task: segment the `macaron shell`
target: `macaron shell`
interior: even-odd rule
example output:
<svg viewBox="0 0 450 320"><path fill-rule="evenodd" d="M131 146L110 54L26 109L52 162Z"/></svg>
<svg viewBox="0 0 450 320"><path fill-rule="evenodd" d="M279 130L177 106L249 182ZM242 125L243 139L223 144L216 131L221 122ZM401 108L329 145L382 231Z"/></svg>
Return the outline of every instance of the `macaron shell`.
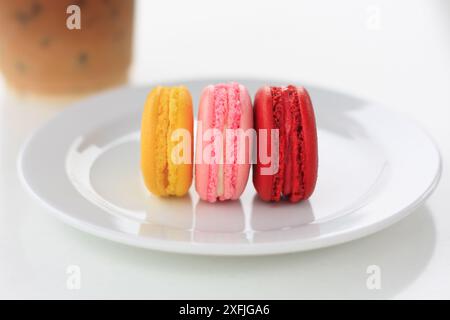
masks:
<svg viewBox="0 0 450 320"><path fill-rule="evenodd" d="M158 189L158 184L155 178L156 176L156 159L154 156L154 150L157 149L158 141L156 137L156 131L158 120L158 105L162 87L157 87L150 92L145 103L142 119L141 128L141 170L146 187L153 193L157 195L163 195L163 191Z"/></svg>
<svg viewBox="0 0 450 320"><path fill-rule="evenodd" d="M285 146L284 152L285 156L285 167L282 191L284 197L289 199L292 202L297 202L303 199L304 194L303 190L303 166L302 155L303 151L301 116L300 104L296 87L290 85L282 89L283 105L285 112L284 118Z"/></svg>
<svg viewBox="0 0 450 320"><path fill-rule="evenodd" d="M300 164L298 160L299 146L300 140L296 131L298 125L300 125L300 121L296 121L300 113L298 99L292 94L293 92L292 87L282 93L282 97L285 110L284 118L283 122L284 122L285 141L284 146L284 162L282 194L286 196L287 194L290 200L298 194L300 183L299 170L295 170L296 168L300 168Z"/></svg>
<svg viewBox="0 0 450 320"><path fill-rule="evenodd" d="M247 184L249 175L251 160L251 150L252 150L254 142L251 135L250 138L246 138L244 145L240 144L238 147L238 155L243 151L245 155L245 163L241 164L237 164L237 169L236 186L232 198L234 200L238 199L244 191ZM240 100L242 112L240 120L240 128L245 132L252 132L248 130L253 128L253 111L251 99L247 89L243 85L239 85L240 93Z"/></svg>
<svg viewBox="0 0 450 320"><path fill-rule="evenodd" d="M286 109L287 104L286 93L281 87L271 87L272 103L272 110L274 125L273 129L278 130L279 135L278 144L278 154L275 152L272 156L272 161L278 162L278 169L274 174L272 190L272 201L279 201L283 195L283 189L285 185L286 171L286 165L290 160L289 137L287 131L287 126L291 124L287 122L290 111Z"/></svg>
<svg viewBox="0 0 450 320"><path fill-rule="evenodd" d="M223 169L223 177L222 181L223 191L219 197L221 201L232 199L234 195L237 183L237 173L238 167L235 162L238 160L238 154L239 150L238 147L239 143L234 135L232 130L240 128L241 119L242 115L240 86L236 83L231 83L233 84L221 85L222 88L226 87L227 95L227 102L226 121L223 134L224 150L224 159L222 167Z"/></svg>
<svg viewBox="0 0 450 320"><path fill-rule="evenodd" d="M213 97L214 86L210 85L203 89L200 98L198 113L196 144L196 151L195 158L196 156L195 171L195 185L197 193L202 200L207 200L208 192L209 164L204 162L202 149L207 145L207 142L203 141L203 133L207 130L211 128L213 113L212 103Z"/></svg>
<svg viewBox="0 0 450 320"><path fill-rule="evenodd" d="M176 145L181 143L183 147L183 152L189 152L188 156L183 158L189 160L185 163L174 164L169 157L169 165L176 167L176 179L171 186L176 196L181 196L187 193L192 183L193 174L192 170L193 150L193 113L192 98L186 87L179 87L178 92L176 122L173 128L174 130L183 129L186 134L187 135L182 137L187 139L187 141L178 140L180 141L170 142L173 149L173 142ZM172 153L172 149L168 150Z"/></svg>
<svg viewBox="0 0 450 320"><path fill-rule="evenodd" d="M298 87L297 89L300 105L300 109L302 117L303 139L303 152L302 156L303 162L303 171L304 195L303 199L306 199L310 197L314 191L317 179L318 165L318 153L317 132L314 111L310 97L306 89L302 87Z"/></svg>
<svg viewBox="0 0 450 320"><path fill-rule="evenodd" d="M253 184L261 199L266 201L270 201L272 195L273 175L262 174L261 170L264 168L268 168L272 165L269 163L262 163L261 152L268 156L272 155L271 144L272 146L270 131L274 126L273 120L272 103L272 96L270 86L266 86L259 89L256 94L254 104L254 126L257 131L262 130L257 133L258 138L256 142L257 144L257 161L253 166ZM267 132L267 143L264 145L260 145L262 132L263 131Z"/></svg>

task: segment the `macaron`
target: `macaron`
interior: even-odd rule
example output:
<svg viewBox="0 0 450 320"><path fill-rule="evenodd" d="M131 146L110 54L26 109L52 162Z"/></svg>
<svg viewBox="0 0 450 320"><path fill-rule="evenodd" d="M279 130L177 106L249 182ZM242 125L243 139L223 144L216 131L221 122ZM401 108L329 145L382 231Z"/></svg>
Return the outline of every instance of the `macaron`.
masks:
<svg viewBox="0 0 450 320"><path fill-rule="evenodd" d="M192 183L193 135L193 119L192 96L185 86L166 87L158 86L151 91L146 100L142 117L141 134L141 171L147 189L152 193L158 196L182 196L186 194Z"/></svg>
<svg viewBox="0 0 450 320"><path fill-rule="evenodd" d="M306 88L290 85L286 87L268 86L260 88L257 92L254 103L254 120L257 137L257 160L253 167L253 184L261 200L278 202L282 199L287 199L292 202L297 202L309 198L315 189L318 166L318 153L316 123L312 103Z"/></svg>
<svg viewBox="0 0 450 320"><path fill-rule="evenodd" d="M195 174L195 187L200 198L205 201L212 202L238 199L245 189L248 179L251 161L251 157L253 118L251 99L246 88L238 83L225 83L227 84L208 85L202 92L199 106L196 143Z"/></svg>

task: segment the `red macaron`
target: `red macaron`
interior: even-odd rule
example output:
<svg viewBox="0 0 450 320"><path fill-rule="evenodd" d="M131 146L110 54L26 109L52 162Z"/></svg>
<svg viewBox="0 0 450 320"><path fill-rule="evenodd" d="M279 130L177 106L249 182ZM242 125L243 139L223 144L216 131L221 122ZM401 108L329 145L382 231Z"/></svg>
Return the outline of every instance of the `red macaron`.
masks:
<svg viewBox="0 0 450 320"><path fill-rule="evenodd" d="M290 85L286 87L272 87L266 86L259 89L256 95L254 103L254 121L257 137L257 161L253 168L253 183L261 199L267 201L279 201L284 198L292 202L297 202L309 198L314 190L317 178L318 162L317 133L313 108L309 95L305 88Z"/></svg>

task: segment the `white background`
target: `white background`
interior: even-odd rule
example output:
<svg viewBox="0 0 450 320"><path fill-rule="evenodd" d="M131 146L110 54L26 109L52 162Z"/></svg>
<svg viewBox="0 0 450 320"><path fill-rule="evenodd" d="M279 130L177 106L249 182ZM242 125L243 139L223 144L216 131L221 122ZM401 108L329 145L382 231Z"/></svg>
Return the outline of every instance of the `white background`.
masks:
<svg viewBox="0 0 450 320"><path fill-rule="evenodd" d="M264 257L240 258L199 257L152 252L116 244L80 232L52 218L21 188L16 171L17 154L23 141L33 130L63 108L59 106L20 100L9 95L0 79L0 298L298 298L450 298L450 181L448 172L450 145L450 1L355 1L235 1L140 1L136 9L135 54L130 81L137 84L166 80L204 77L286 79L299 84L307 83L329 87L379 101L396 110L413 117L433 135L442 152L444 170L440 185L426 203L407 218L386 230L354 242L326 249L303 253ZM375 292L366 288L366 267L373 264L380 265L382 274L382 289ZM70 264L81 267L81 290L68 290L66 269Z"/></svg>

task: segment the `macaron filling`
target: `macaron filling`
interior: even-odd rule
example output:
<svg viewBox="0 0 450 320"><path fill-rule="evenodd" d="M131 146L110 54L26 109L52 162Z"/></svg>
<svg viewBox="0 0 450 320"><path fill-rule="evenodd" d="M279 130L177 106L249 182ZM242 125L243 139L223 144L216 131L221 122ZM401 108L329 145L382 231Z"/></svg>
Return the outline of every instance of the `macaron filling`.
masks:
<svg viewBox="0 0 450 320"><path fill-rule="evenodd" d="M271 87L273 119L274 128L279 130L278 160L279 168L277 172L273 177L271 199L271 201L278 201L283 197L289 198L292 202L297 201L304 196L303 165L302 156L303 140L301 120L300 103L297 91L294 86L289 86L285 88L277 87Z"/></svg>
<svg viewBox="0 0 450 320"><path fill-rule="evenodd" d="M175 87L171 89L169 93L168 114L169 123L167 132L166 136L167 142L167 175L168 183L166 187L167 194L176 194L177 168L177 167L172 160L172 151L178 142L172 141L171 136L173 132L177 129L177 117L179 106L180 100L179 102L180 89Z"/></svg>
<svg viewBox="0 0 450 320"><path fill-rule="evenodd" d="M224 157L225 155L224 164L224 193L220 200L224 200L231 199L235 193L237 183L238 167L237 160L238 162L238 136L235 131L240 128L240 124L242 112L240 98L240 90L238 84L233 83L229 85L228 92L228 108L227 123L224 130L228 130L228 137L226 132L224 136ZM228 148L229 144L231 144L231 148Z"/></svg>
<svg viewBox="0 0 450 320"><path fill-rule="evenodd" d="M219 133L223 128L225 116L227 99L225 94L227 93L226 88L222 88L215 86L213 90L212 104L213 106L213 115L211 121L211 128L218 130L214 130L211 139L211 150L210 159L211 163L209 164L208 173L207 200L210 202L216 201L218 189L220 188L219 185L223 185L221 181L219 184L219 160L221 155L218 153L221 151L216 149L217 143L216 144L217 139L221 139L221 135Z"/></svg>
<svg viewBox="0 0 450 320"><path fill-rule="evenodd" d="M177 118L180 101L180 95L181 89L177 87L172 88L161 88L161 89L158 99L158 120L156 128L156 135L157 139L155 156L157 157L155 166L156 168L156 184L162 195L175 195L177 186L177 166L172 159L172 151L178 142L171 140L172 131L173 133L177 128Z"/></svg>
<svg viewBox="0 0 450 320"><path fill-rule="evenodd" d="M274 129L279 130L278 149L278 154L272 154L272 157L276 158L272 160L278 162L278 171L274 174L273 178L271 200L274 201L279 201L281 196L281 191L284 184L285 158L285 126L283 125L284 121L285 114L285 110L284 106L282 102L282 88L278 87L271 87L272 103L272 108Z"/></svg>
<svg viewBox="0 0 450 320"><path fill-rule="evenodd" d="M159 93L157 108L158 106L158 122L156 128L156 134L157 140L155 156L157 157L155 164L156 185L158 189L162 194L166 194L166 188L168 184L167 171L167 134L169 127L169 88L161 88L160 95Z"/></svg>

